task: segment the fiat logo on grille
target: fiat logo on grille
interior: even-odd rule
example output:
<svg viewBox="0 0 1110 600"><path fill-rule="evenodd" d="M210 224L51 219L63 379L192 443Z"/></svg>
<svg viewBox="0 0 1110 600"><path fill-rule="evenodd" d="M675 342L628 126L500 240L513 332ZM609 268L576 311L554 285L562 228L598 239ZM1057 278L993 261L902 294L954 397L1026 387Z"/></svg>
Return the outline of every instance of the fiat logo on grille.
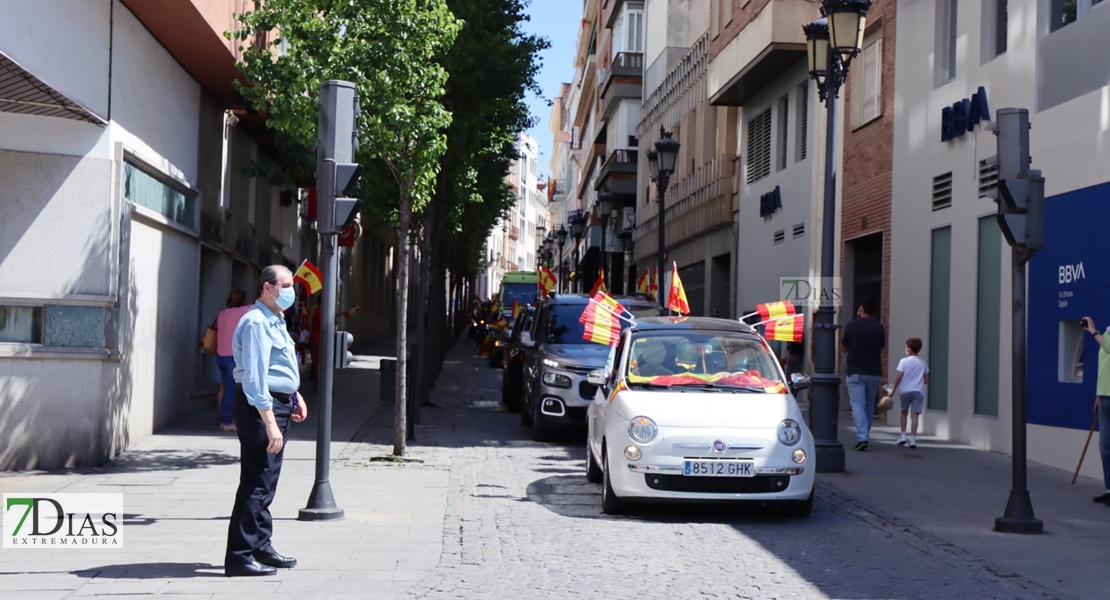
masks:
<svg viewBox="0 0 1110 600"><path fill-rule="evenodd" d="M712 446L714 451L718 453L723 453L727 447L725 443L721 440L714 441Z"/></svg>

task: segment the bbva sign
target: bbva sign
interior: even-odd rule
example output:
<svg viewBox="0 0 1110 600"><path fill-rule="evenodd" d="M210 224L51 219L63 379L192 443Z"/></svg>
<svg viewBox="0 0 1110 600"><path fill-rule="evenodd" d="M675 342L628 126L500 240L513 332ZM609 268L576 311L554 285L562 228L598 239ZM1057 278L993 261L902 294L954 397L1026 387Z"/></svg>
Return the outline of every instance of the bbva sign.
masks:
<svg viewBox="0 0 1110 600"><path fill-rule="evenodd" d="M982 121L990 121L990 114L987 96L984 86L980 86L975 94L969 99L964 99L956 102L951 106L942 109L942 142L949 142L966 134Z"/></svg>

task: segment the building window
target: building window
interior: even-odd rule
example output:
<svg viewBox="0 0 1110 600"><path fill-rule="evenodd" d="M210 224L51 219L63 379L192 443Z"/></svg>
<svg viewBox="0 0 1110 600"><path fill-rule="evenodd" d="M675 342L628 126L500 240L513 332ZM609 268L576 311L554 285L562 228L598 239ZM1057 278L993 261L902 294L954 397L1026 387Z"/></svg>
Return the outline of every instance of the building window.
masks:
<svg viewBox="0 0 1110 600"><path fill-rule="evenodd" d="M35 344L43 344L43 331L44 309L40 306L22 306L0 305L0 343Z"/></svg>
<svg viewBox="0 0 1110 600"><path fill-rule="evenodd" d="M951 226L932 230L929 332L929 345L925 347L930 367L930 382L928 388L928 409L933 410L947 410L950 299L951 239Z"/></svg>
<svg viewBox="0 0 1110 600"><path fill-rule="evenodd" d="M615 55L622 52L634 52L639 53L643 52L644 42L644 4L640 2L631 2L624 5L624 9L614 25L612 36L612 53Z"/></svg>
<svg viewBox="0 0 1110 600"><path fill-rule="evenodd" d="M956 75L956 47L958 28L957 18L958 10L958 0L941 0L937 3L938 11L937 43L935 52L936 60L935 68L937 75L937 87L954 79Z"/></svg>
<svg viewBox="0 0 1110 600"><path fill-rule="evenodd" d="M747 123L747 173L746 180L749 185L769 175L771 170L771 109L768 108Z"/></svg>
<svg viewBox="0 0 1110 600"><path fill-rule="evenodd" d="M1050 31L1055 31L1089 14L1095 6L1101 4L1104 0L1050 0Z"/></svg>
<svg viewBox="0 0 1110 600"><path fill-rule="evenodd" d="M859 60L860 68L853 71L851 119L853 127L859 127L881 116L882 110L882 33L881 28L865 38Z"/></svg>
<svg viewBox="0 0 1110 600"><path fill-rule="evenodd" d="M196 195L190 190L179 185L172 184L142 169L133 163L125 160L123 171L123 197L133 203L154 211L179 224L191 229L196 229Z"/></svg>
<svg viewBox="0 0 1110 600"><path fill-rule="evenodd" d="M808 80L798 86L798 96L796 126L796 163L806 159L807 155L808 129L808 119L809 113L808 108L809 88L810 84Z"/></svg>
<svg viewBox="0 0 1110 600"><path fill-rule="evenodd" d="M788 164L789 119L789 94L780 97L779 102L778 139L779 147L777 155L777 169L781 171L786 169Z"/></svg>
<svg viewBox="0 0 1110 600"><path fill-rule="evenodd" d="M985 30L983 36L984 44L984 55L986 60L992 59L1006 52L1007 48L1008 24L1008 0L984 0L984 13L987 17L984 21Z"/></svg>
<svg viewBox="0 0 1110 600"><path fill-rule="evenodd" d="M998 416L999 394L999 367L1002 254L1001 250L1002 238L996 216L991 215L979 219L978 268L977 280L975 388L974 413L979 415Z"/></svg>

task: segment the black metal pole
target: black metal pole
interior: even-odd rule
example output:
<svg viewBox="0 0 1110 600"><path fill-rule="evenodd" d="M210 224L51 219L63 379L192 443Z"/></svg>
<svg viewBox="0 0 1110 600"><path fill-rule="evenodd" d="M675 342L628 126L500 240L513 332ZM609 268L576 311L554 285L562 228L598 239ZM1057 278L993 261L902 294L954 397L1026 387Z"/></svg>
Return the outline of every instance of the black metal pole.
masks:
<svg viewBox="0 0 1110 600"><path fill-rule="evenodd" d="M661 307L666 305L665 287L665 242L666 238L665 229L665 213L666 209L665 200L666 191L669 181L669 175L664 173L660 173L657 185L659 199L658 222L658 250L657 254L658 286L658 301Z"/></svg>
<svg viewBox="0 0 1110 600"><path fill-rule="evenodd" d="M810 427L815 437L816 471L826 473L845 471L845 454L843 445L838 441L839 386L841 381L837 373L837 348L835 311L830 294L823 294L813 327L815 355L810 400ZM834 275L835 230L836 220L836 179L835 146L836 102L839 85L839 55L830 48L828 55L828 75L825 80L826 90L826 144L821 266L822 281L829 281Z"/></svg>
<svg viewBox="0 0 1110 600"><path fill-rule="evenodd" d="M575 272L579 271L579 264L580 260L579 253L579 249L581 240L581 236L575 236L575 245L573 253L574 267ZM575 285L570 287L571 293L577 293L580 288L576 280ZM577 276L577 280L581 280L581 272Z"/></svg>
<svg viewBox="0 0 1110 600"><path fill-rule="evenodd" d="M333 396L336 304L338 269L338 263L336 251L337 235L333 234L322 234L321 269L324 276L321 304L321 351L320 355L321 363L318 368L318 394L316 410L318 415L316 455L316 478L306 507L299 510L298 520L311 521L339 520L344 518L344 510L337 507L330 484L331 413Z"/></svg>
<svg viewBox="0 0 1110 600"><path fill-rule="evenodd" d="M561 293L564 288L564 262L565 262L563 254L564 250L564 244L560 242L559 247L559 267L558 265L559 273L559 280L557 288Z"/></svg>
<svg viewBox="0 0 1110 600"><path fill-rule="evenodd" d="M1035 517L1027 486L1026 403L1026 263L1018 250L1013 248L1012 253L1012 373L1012 485L1004 515L995 520L995 530L1001 532L1030 534L1043 533L1043 522Z"/></svg>
<svg viewBox="0 0 1110 600"><path fill-rule="evenodd" d="M607 232L608 215L604 216L599 215L601 222L602 229L601 232L600 247L599 268L607 289L608 289L608 274L605 269L606 263L606 251L605 240Z"/></svg>

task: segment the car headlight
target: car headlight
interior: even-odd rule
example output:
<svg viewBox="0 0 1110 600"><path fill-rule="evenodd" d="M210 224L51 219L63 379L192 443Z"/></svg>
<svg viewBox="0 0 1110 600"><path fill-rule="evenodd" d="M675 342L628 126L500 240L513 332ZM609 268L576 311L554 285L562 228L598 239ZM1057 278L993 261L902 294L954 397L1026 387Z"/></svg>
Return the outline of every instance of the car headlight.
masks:
<svg viewBox="0 0 1110 600"><path fill-rule="evenodd" d="M544 358L546 359L543 359L543 365L547 367L554 368L559 368L561 365L558 363L549 359Z"/></svg>
<svg viewBox="0 0 1110 600"><path fill-rule="evenodd" d="M630 437L635 441L642 444L650 442L657 437L658 429L655 423L649 418L642 416L638 416L630 420L628 431Z"/></svg>
<svg viewBox="0 0 1110 600"><path fill-rule="evenodd" d="M797 422L790 419L786 419L779 424L777 431L779 441L786 446L792 446L797 444L801 437L801 429Z"/></svg>
<svg viewBox="0 0 1110 600"><path fill-rule="evenodd" d="M570 388L572 384L570 377L559 373L547 372L543 374L542 380L545 385L562 388Z"/></svg>

